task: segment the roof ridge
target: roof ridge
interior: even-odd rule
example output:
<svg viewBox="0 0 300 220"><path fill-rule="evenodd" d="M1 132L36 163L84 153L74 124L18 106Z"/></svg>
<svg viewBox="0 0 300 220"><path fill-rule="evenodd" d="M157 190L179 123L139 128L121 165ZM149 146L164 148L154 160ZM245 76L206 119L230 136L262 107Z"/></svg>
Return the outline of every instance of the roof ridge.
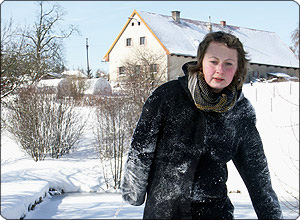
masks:
<svg viewBox="0 0 300 220"><path fill-rule="evenodd" d="M252 28L239 26L233 25L225 25L227 26L235 28L241 28L250 30L254 31L258 31L272 33L276 33L273 31L264 30ZM192 21L201 22L205 24L209 23L209 21L205 21L197 20L189 18L180 18L181 20ZM142 11L137 11L139 12L143 12L145 13L159 15L165 17L173 17L170 15L166 15L153 12L151 12L140 10ZM221 24L212 22L210 23L213 25L221 26Z"/></svg>

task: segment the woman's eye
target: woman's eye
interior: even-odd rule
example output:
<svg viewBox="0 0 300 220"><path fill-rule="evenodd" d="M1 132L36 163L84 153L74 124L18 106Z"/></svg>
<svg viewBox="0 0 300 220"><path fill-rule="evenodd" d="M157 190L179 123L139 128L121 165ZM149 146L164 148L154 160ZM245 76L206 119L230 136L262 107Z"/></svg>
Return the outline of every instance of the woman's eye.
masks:
<svg viewBox="0 0 300 220"><path fill-rule="evenodd" d="M225 63L227 67L228 66L232 66L234 64L230 63Z"/></svg>
<svg viewBox="0 0 300 220"><path fill-rule="evenodd" d="M213 64L217 64L217 61L209 61Z"/></svg>

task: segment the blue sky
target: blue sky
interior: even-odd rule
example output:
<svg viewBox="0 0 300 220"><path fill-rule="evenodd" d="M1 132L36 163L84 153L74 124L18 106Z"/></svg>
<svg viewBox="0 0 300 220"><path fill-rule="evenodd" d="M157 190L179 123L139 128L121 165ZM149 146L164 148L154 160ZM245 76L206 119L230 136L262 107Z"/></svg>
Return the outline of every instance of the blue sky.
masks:
<svg viewBox="0 0 300 220"><path fill-rule="evenodd" d="M66 12L65 19L66 24L73 24L77 26L80 31L81 36L74 36L65 41L65 54L68 68L73 69L81 68L86 69L86 38L89 38L89 64L93 73L98 69L103 69L108 72L108 63L100 62L125 24L128 18L134 10L150 12L167 15L171 15L171 11L176 10L181 11L181 17L203 21L208 21L210 15L212 23L218 23L222 20L226 21L228 25L244 27L275 32L288 47L292 45L290 37L292 32L299 23L299 5L293 1L58 1ZM37 1L4 1L1 5L1 22L12 17L15 23L21 25L34 23L37 6Z"/></svg>

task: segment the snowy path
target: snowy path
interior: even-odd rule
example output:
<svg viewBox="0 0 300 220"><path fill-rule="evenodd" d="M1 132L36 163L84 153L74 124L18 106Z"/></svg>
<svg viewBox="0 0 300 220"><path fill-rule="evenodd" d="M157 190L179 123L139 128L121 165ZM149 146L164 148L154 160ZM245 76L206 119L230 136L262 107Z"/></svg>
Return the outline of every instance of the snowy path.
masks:
<svg viewBox="0 0 300 220"><path fill-rule="evenodd" d="M121 202L121 194L105 193L66 193L62 195L55 196L38 205L34 211L29 212L25 219L115 219L142 219L144 206L137 206L137 207ZM249 198L242 194L230 194L231 199L235 207L235 219L255 219L256 217ZM289 218L295 219L298 215L289 213L289 210L283 208L285 218Z"/></svg>

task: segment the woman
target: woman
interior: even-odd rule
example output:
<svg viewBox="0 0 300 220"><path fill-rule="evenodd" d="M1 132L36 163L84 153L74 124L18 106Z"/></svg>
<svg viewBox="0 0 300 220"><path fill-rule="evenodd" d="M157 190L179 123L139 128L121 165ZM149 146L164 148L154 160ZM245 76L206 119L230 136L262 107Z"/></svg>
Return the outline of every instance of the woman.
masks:
<svg viewBox="0 0 300 220"><path fill-rule="evenodd" d="M122 184L123 199L133 205L142 205L147 196L143 219L233 219L233 207L227 194L227 170L226 163L232 159L245 183L250 195L254 208L259 219L278 219L282 217L278 199L272 188L268 167L261 140L255 124L256 118L254 110L249 101L243 96L242 87L247 71L247 63L246 54L239 39L230 34L222 32L208 33L198 47L197 62L190 62L183 66L184 76L164 84L155 90L146 102L133 136L131 148L129 152Z"/></svg>

